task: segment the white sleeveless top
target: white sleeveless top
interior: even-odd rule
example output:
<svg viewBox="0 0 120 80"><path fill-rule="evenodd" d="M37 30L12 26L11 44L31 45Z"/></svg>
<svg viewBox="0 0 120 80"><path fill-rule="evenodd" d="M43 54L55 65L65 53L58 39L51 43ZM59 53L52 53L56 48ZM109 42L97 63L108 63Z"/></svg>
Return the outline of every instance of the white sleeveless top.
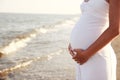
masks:
<svg viewBox="0 0 120 80"><path fill-rule="evenodd" d="M87 13L87 15L90 14L91 15L95 15L93 16L104 18L108 17L109 7L109 5L107 1L105 0L88 0L90 1L86 2L83 1L80 7L82 11L82 13ZM106 16L107 17L105 17L105 16Z"/></svg>
<svg viewBox="0 0 120 80"><path fill-rule="evenodd" d="M71 39L70 37L71 46L74 48L80 48L85 49L97 39L106 29L107 28L109 27L109 5L107 1L103 0L88 0L90 1L86 2L83 1L80 7L81 9L81 13L80 18L74 27L71 33Z"/></svg>

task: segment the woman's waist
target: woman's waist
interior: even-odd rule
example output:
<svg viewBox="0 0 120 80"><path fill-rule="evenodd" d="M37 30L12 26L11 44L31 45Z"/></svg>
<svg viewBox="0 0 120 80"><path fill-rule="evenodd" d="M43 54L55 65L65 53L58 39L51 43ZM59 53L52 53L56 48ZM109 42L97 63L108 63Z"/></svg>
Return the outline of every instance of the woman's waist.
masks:
<svg viewBox="0 0 120 80"><path fill-rule="evenodd" d="M77 48L77 47L81 47L84 48L93 43L104 31L105 30L99 29L95 29L89 28L85 29L87 28L82 29L84 28L80 29L75 28L75 29L72 30L70 38L70 41L72 45ZM75 45L76 46L74 46L74 45Z"/></svg>
<svg viewBox="0 0 120 80"><path fill-rule="evenodd" d="M70 38L70 42L73 47L76 48L80 48L84 49L94 42L102 33L97 31L93 31L89 30L90 31L81 30L79 31L72 31Z"/></svg>

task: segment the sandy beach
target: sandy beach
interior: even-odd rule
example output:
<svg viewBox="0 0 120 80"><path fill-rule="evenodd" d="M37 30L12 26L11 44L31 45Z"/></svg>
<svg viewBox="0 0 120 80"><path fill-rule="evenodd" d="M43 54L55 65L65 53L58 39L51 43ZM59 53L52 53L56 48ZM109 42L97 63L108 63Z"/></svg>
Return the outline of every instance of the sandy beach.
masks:
<svg viewBox="0 0 120 80"><path fill-rule="evenodd" d="M117 80L120 80L120 75L119 77L120 73L120 36L118 36L112 43L112 45L115 51L117 58Z"/></svg>

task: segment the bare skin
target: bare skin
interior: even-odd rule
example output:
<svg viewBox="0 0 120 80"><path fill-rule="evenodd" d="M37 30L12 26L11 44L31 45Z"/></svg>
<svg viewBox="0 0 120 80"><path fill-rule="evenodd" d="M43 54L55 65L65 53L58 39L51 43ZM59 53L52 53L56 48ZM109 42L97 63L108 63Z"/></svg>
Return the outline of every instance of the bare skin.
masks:
<svg viewBox="0 0 120 80"><path fill-rule="evenodd" d="M109 0L105 0L108 2L109 4Z"/></svg>
<svg viewBox="0 0 120 80"><path fill-rule="evenodd" d="M93 56L98 51L106 45L111 41L117 36L120 34L120 0L106 0L109 4L109 26L101 35L94 43L89 46L86 50L78 49L71 50L71 46L69 43L68 49L74 60L81 65L88 61L91 56ZM74 53L75 52L78 54L74 55Z"/></svg>

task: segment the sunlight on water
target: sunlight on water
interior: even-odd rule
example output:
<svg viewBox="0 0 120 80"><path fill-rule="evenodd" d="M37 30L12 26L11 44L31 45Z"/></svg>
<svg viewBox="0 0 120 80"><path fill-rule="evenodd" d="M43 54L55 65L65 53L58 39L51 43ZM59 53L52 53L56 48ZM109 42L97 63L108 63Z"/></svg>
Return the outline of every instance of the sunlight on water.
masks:
<svg viewBox="0 0 120 80"><path fill-rule="evenodd" d="M40 28L41 29L36 29L32 31L28 34L29 33L25 34L24 34L20 36L19 36L15 39L11 41L12 42L8 44L8 45L1 48L0 49L0 53L4 55L9 55L7 54L13 53L20 49L25 47L26 45L27 47L27 43L31 41L31 39L35 38L38 34L42 33L46 33L48 31L46 29Z"/></svg>
<svg viewBox="0 0 120 80"><path fill-rule="evenodd" d="M43 61L50 60L57 55L61 55L59 54L62 53L62 50L60 50L53 53L49 53L51 54L45 56L37 57L31 59L27 58L30 60L26 60L25 62L25 60L21 63L19 63L19 64L6 69L0 70L0 78L7 76L9 73L15 71L15 70L23 68L31 64L32 62L36 61L40 60L38 61Z"/></svg>
<svg viewBox="0 0 120 80"><path fill-rule="evenodd" d="M6 76L11 72L15 70L20 68L25 67L32 63L32 60L22 63L19 64L10 68L4 69L0 71L0 77L2 77Z"/></svg>
<svg viewBox="0 0 120 80"><path fill-rule="evenodd" d="M47 69L45 65L43 65L43 63L46 64L50 62L52 62L52 60L55 60L56 65L58 66L60 65L57 65L59 61L57 63L56 58L59 56L57 55L62 56L61 54L65 52L64 50L65 50L66 45L65 41L67 38L66 33L67 35L67 31L65 31L66 29L71 28L71 24L75 24L73 23L75 22L73 18L72 19L68 18L60 20L60 17L62 16L57 17L53 16L56 19L55 24L49 24L49 25L45 22L49 21L54 22L48 19L52 19L45 16L42 18L38 16L36 16L33 20L33 16L29 16L25 18L26 15L23 17L20 16L19 18L15 17L13 17L10 16L12 15L8 16L8 17L12 17L9 19L7 18L3 21L1 22L5 22L5 24L7 19L9 23L7 27L10 29L6 30L5 28L1 29L2 33L4 33L0 37L0 38L4 40L4 35L6 36L5 39L8 39L5 41L3 41L3 45L1 40L0 54L0 58L2 56L1 60L0 69L0 80L5 77L7 77L14 80L17 80L24 71L25 75L29 75L28 71L32 72L40 70L39 72L35 72L36 74L38 73L40 77L41 76L45 76L41 75L42 71L45 73L43 68L44 67L46 71L48 70ZM28 80L30 78L25 76L22 79ZM30 75L34 77L30 79L33 80L35 76L36 75L32 73L32 74ZM16 53L17 54L8 55L12 53ZM56 69L54 69L53 72L56 72ZM38 67L42 65L42 68ZM49 74L49 70L48 72L45 72ZM10 75L12 74L13 76L11 77ZM3 18L2 20L5 18L3 16ZM43 19L48 20L46 21L44 21L45 20ZM37 67L36 67L36 65L39 66ZM43 20L43 22L41 22L42 20ZM11 29L15 28L14 29L14 30ZM8 32L6 33L3 32ZM35 63L40 63L38 64ZM2 26L1 24L0 26ZM37 24L37 28L36 26ZM35 65L33 64L37 64ZM19 20L16 20L17 19ZM40 20L37 20L38 19ZM40 24L42 25L39 25ZM64 29L65 27L65 30ZM18 77L15 77L16 76ZM16 79L13 79L14 78Z"/></svg>
<svg viewBox="0 0 120 80"><path fill-rule="evenodd" d="M46 59L51 60L54 56L59 55L61 55L59 54L63 51L61 50L58 51L53 53L52 53L47 56L48 58Z"/></svg>
<svg viewBox="0 0 120 80"><path fill-rule="evenodd" d="M46 33L48 31L45 29L41 28L39 31L42 33Z"/></svg>

